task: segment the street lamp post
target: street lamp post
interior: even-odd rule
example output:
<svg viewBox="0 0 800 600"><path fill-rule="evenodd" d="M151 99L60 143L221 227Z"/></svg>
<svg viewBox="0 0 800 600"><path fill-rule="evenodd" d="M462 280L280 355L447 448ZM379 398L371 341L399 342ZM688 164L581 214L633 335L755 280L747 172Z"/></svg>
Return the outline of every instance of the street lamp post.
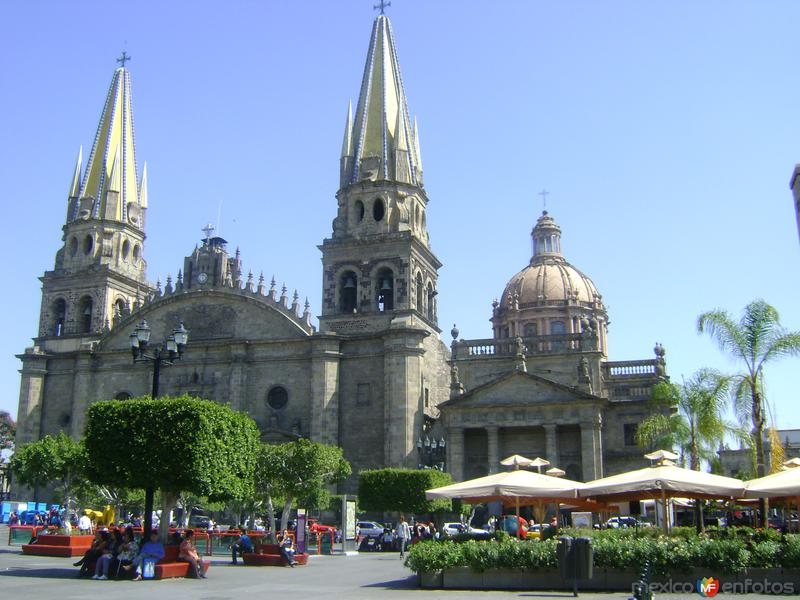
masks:
<svg viewBox="0 0 800 600"><path fill-rule="evenodd" d="M417 442L417 448L419 459L418 469L434 469L444 471L445 467L445 449L446 443L443 437L437 442L436 438L431 439L426 435L425 439L419 438Z"/></svg>
<svg viewBox="0 0 800 600"><path fill-rule="evenodd" d="M182 321L165 340L162 344L150 347L151 330L146 321L144 319L129 336L132 354L134 363L153 363L153 369L151 398L156 399L159 394L159 384L161 367L171 365L176 361L181 359L188 341L188 333ZM144 539L149 539L149 534L152 528L152 517L154 497L154 486L148 486L145 491L145 506Z"/></svg>

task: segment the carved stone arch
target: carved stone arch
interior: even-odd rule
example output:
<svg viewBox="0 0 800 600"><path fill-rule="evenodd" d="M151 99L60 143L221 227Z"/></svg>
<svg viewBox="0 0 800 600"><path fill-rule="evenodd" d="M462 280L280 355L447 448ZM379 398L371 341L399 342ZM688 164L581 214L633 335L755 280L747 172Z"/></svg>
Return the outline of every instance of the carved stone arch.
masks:
<svg viewBox="0 0 800 600"><path fill-rule="evenodd" d="M432 322L436 322L436 297L438 292L434 283L431 277L426 277L425 286L424 290L425 294L425 305L426 309L425 313L427 318Z"/></svg>
<svg viewBox="0 0 800 600"><path fill-rule="evenodd" d="M48 333L55 336L63 336L66 332L66 326L68 306L68 301L64 296L58 295L51 301L50 308L51 313L49 318L50 324L50 330Z"/></svg>
<svg viewBox="0 0 800 600"><path fill-rule="evenodd" d="M425 286L422 270L418 268L415 273L414 279L415 293L414 295L415 299L415 307L417 311L424 314L425 298L424 290Z"/></svg>
<svg viewBox="0 0 800 600"><path fill-rule="evenodd" d="M374 309L380 312L384 312L396 309L397 295L397 287L398 269L396 265L386 261L381 261L372 267L370 274L370 280L372 283L372 292L371 296L374 304Z"/></svg>
<svg viewBox="0 0 800 600"><path fill-rule="evenodd" d="M95 299L92 294L84 294L78 299L76 307L76 315L77 333L90 333L92 330L92 325L94 316L97 309Z"/></svg>
<svg viewBox="0 0 800 600"><path fill-rule="evenodd" d="M337 268L334 274L334 294L336 310L340 312L353 312L358 310L359 302L363 292L362 270L356 264L346 264Z"/></svg>

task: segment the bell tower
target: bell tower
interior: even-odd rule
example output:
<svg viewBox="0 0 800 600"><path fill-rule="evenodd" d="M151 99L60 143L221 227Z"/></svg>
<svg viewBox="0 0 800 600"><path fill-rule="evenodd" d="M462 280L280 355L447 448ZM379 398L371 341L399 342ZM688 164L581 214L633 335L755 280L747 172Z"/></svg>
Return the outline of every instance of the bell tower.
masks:
<svg viewBox="0 0 800 600"><path fill-rule="evenodd" d="M426 215L428 200L423 183L423 173L417 124L410 118L390 22L383 13L374 20L360 93L354 116L352 106L348 107L340 161L340 188L336 195L338 206L331 237L322 242L323 289L321 329L345 332L347 321L359 320L359 328L380 329L381 325L400 315L413 316L437 333L437 277L441 264L430 249Z"/></svg>
<svg viewBox="0 0 800 600"><path fill-rule="evenodd" d="M96 135L85 169L80 150L69 188L65 223L63 227L63 245L56 254L54 268L42 276L42 302L38 338L71 338L79 341L88 336L96 336L113 325L115 319L130 313L152 290L146 279L146 263L143 256L145 235L145 215L147 207L147 171L145 163L140 179L137 174L131 94L131 76L124 63L130 58L123 52L120 67L115 70L105 102Z"/></svg>

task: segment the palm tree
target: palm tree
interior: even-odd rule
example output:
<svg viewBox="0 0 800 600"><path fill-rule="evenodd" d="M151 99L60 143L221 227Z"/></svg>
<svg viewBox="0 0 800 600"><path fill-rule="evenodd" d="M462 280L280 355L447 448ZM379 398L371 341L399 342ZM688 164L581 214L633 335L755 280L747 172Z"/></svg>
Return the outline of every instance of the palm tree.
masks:
<svg viewBox="0 0 800 600"><path fill-rule="evenodd" d="M680 386L664 381L654 386L652 396L656 407L670 414L663 412L648 417L637 427L637 442L644 447L669 446L679 451L682 466L689 458L689 469L700 470L702 461L712 463L717 448L729 433L739 436L737 429L724 418L725 407L730 389L730 378L712 369L700 369ZM701 500L695 501L695 521L698 533L704 529L704 523Z"/></svg>
<svg viewBox="0 0 800 600"><path fill-rule="evenodd" d="M716 449L728 434L737 434L736 429L724 419L725 405L730 389L730 378L712 369L700 369L681 385L663 382L654 386L652 396L654 404L663 411L674 409L669 415L664 412L647 417L637 428L637 442L644 447L671 447L679 451L682 465L688 460L690 469L700 470L702 461L711 461Z"/></svg>
<svg viewBox="0 0 800 600"><path fill-rule="evenodd" d="M763 381L764 364L786 356L800 354L800 332L788 332L781 326L778 311L763 300L755 300L747 305L739 322L735 322L726 311L718 309L701 314L698 318L697 326L700 333L707 332L723 351L744 364L744 371L735 376L734 397L734 406L743 426L749 421L752 428L752 438L756 452L756 471L759 478L767 474L764 453L765 403ZM760 504L762 519L766 519L767 504L761 499Z"/></svg>

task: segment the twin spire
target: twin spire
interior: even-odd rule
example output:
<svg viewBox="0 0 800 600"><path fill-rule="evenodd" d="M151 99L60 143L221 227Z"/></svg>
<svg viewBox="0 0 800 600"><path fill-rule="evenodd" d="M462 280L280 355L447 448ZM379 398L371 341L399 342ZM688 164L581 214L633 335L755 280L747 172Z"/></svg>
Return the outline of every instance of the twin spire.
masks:
<svg viewBox="0 0 800 600"><path fill-rule="evenodd" d="M116 68L105 102L99 125L85 171L81 174L83 154L81 147L69 191L70 207L68 222L78 219L96 218L128 222L141 228L142 209L147 209L147 171L145 163L141 179L137 179L137 167L135 153L134 126L132 110L130 74L125 67Z"/></svg>
<svg viewBox="0 0 800 600"><path fill-rule="evenodd" d="M382 14L375 19L366 61L363 80L354 120L351 105L348 110L342 149L340 186L344 187L362 180L387 180L416 185L422 188L422 166L416 120L411 124L390 22L386 15Z"/></svg>
<svg viewBox="0 0 800 600"><path fill-rule="evenodd" d="M344 187L362 180L387 180L423 187L422 168L417 123L410 118L390 22L384 14L380 14L374 21L359 98L354 117L351 103L348 109L341 158L340 186ZM83 153L81 148L70 187L68 222L80 219L98 218L127 222L142 228L142 210L147 208L147 169L145 163L141 179L137 180L130 74L123 64L114 73L86 169L82 172Z"/></svg>

